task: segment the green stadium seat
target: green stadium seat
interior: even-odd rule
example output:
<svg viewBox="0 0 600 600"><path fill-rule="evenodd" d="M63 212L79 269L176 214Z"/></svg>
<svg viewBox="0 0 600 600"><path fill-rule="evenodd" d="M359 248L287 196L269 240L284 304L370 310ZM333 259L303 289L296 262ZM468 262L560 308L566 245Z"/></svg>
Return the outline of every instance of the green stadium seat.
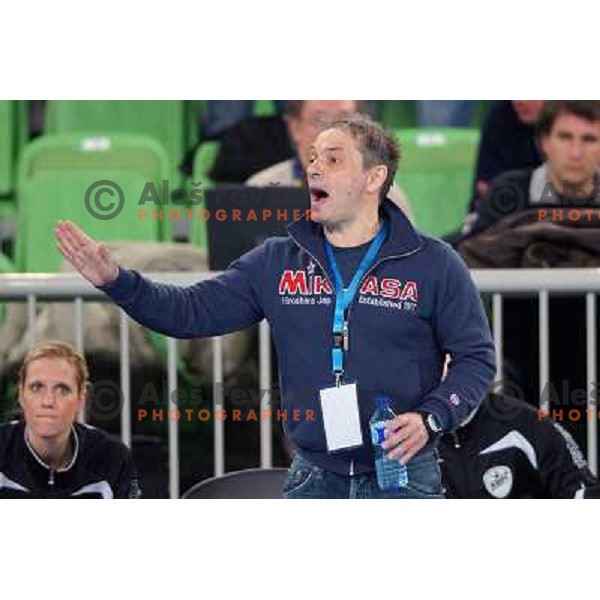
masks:
<svg viewBox="0 0 600 600"><path fill-rule="evenodd" d="M133 135L93 136L70 135L46 136L33 141L25 148L19 168L18 189L18 225L16 251L16 263L19 270L26 272L53 272L59 269L61 257L55 246L53 232L56 221L63 219L73 220L94 238L105 241L166 241L170 239L171 224L168 220L168 206L161 207L151 202L139 203L149 181L161 200L162 181L168 179L169 163L165 152L160 144L151 138ZM115 191L104 184L99 184L88 194L91 185L102 181L114 182L122 189L124 201L122 211L112 219L94 217L86 207L86 199L100 217L107 217L110 213L109 205L116 206L118 198ZM163 220L152 219L152 211L163 209ZM148 217L140 219L137 212L141 209L147 210Z"/></svg>
<svg viewBox="0 0 600 600"><path fill-rule="evenodd" d="M193 181L198 182L202 182L203 187L209 187L215 184L211 179L210 174L220 147L220 142L215 140L211 140L202 143L197 150L194 158L193 175Z"/></svg>
<svg viewBox="0 0 600 600"><path fill-rule="evenodd" d="M46 133L54 134L75 133L92 133L111 134L122 133L146 135L152 137L162 144L170 158L171 176L176 183L171 187L177 187L181 184L178 172L188 141L185 101L157 100L48 100L46 115Z"/></svg>
<svg viewBox="0 0 600 600"><path fill-rule="evenodd" d="M15 272L14 266L7 256L0 252L0 273L11 273ZM0 326L3 324L5 316L5 307L4 302L0 299Z"/></svg>
<svg viewBox="0 0 600 600"><path fill-rule="evenodd" d="M16 214L16 205L14 199L14 190L16 183L16 171L19 154L28 137L27 106L26 101L0 100L0 219L14 218Z"/></svg>
<svg viewBox="0 0 600 600"><path fill-rule="evenodd" d="M13 141L14 135L15 122L13 106L14 101L2 100L0 103L0 129L1 133L0 138L0 195L7 195L11 194L13 189L14 169L14 145Z"/></svg>
<svg viewBox="0 0 600 600"><path fill-rule="evenodd" d="M0 273L10 273L15 272L14 266L8 257L2 253L0 253Z"/></svg>
<svg viewBox="0 0 600 600"><path fill-rule="evenodd" d="M220 143L217 141L206 141L200 145L195 155L193 171L192 182L201 183L201 187L195 188L204 190L209 188L214 184L209 175L215 160L218 153ZM194 219L190 222L189 233L189 239L192 244L204 250L207 250L207 223L198 219ZM197 211L201 207L194 207Z"/></svg>
<svg viewBox="0 0 600 600"><path fill-rule="evenodd" d="M469 203L476 156L479 140L479 131L474 129L452 129L425 128L399 130L395 132L401 144L401 160L396 180L407 196L418 228L424 232L436 236L443 236L459 229L465 217Z"/></svg>

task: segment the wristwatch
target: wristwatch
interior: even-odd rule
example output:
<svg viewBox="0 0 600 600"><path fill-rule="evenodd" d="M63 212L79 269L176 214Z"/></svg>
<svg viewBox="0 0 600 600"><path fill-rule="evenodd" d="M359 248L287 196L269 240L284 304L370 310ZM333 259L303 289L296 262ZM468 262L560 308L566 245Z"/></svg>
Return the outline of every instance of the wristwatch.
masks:
<svg viewBox="0 0 600 600"><path fill-rule="evenodd" d="M418 412L422 417L424 425L427 431L429 439L433 440L439 436L442 432L442 428L437 419L433 414L425 412Z"/></svg>

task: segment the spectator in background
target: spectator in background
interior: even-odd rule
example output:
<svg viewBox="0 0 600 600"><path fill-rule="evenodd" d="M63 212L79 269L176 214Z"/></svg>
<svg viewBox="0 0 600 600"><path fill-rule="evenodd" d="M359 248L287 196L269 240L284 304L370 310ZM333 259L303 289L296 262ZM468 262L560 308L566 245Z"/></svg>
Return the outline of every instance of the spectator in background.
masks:
<svg viewBox="0 0 600 600"><path fill-rule="evenodd" d="M295 156L276 163L252 175L246 183L253 186L265 187L276 183L283 186L299 186L306 185L306 170L309 160L310 148L320 129L321 123L329 117L346 115L357 112L363 112L364 106L362 101L348 100L297 100L288 102L285 120L289 136L295 149ZM404 195L395 183L390 191L389 197L412 219L408 203Z"/></svg>
<svg viewBox="0 0 600 600"><path fill-rule="evenodd" d="M544 105L545 100L504 100L493 104L482 126L481 139L477 160L473 194L470 210L474 208L475 200L485 194L492 179L504 172L515 169L539 166L543 162L535 140L535 130L534 126Z"/></svg>
<svg viewBox="0 0 600 600"><path fill-rule="evenodd" d="M537 168L531 167L508 171L495 178L488 186L486 194L475 203L474 210L467 218L462 234L471 237L483 231L501 219L519 211L546 205L573 205L574 200L577 206L596 205L600 199L597 197L600 179L600 101L566 101L548 101L542 110L537 124L539 145L543 152L545 162ZM529 106L529 116L533 115L533 108ZM531 145L536 144L532 134Z"/></svg>
<svg viewBox="0 0 600 600"><path fill-rule="evenodd" d="M254 174L247 180L247 184L261 187L266 186L271 182L278 182L283 185L299 186L304 184L306 180L305 170L309 159L309 148L319 132L320 125L324 119L337 115L346 115L356 112L362 112L362 105L360 101L346 100L289 100L284 119L289 137L296 154L292 157L269 166Z"/></svg>
<svg viewBox="0 0 600 600"><path fill-rule="evenodd" d="M600 498L598 482L589 470L585 459L575 441L562 426L521 400L496 394L489 394L479 408L456 431L442 435L439 446L441 461L442 477L448 498L581 498Z"/></svg>
<svg viewBox="0 0 600 600"><path fill-rule="evenodd" d="M216 139L221 137L227 130L236 125L241 121L252 117L256 100L207 100L206 110L202 120L202 127L203 139ZM291 101L281 100L275 100L274 103L277 114L282 114L286 112L286 104ZM375 110L375 101L363 101L365 105L364 111L372 114Z"/></svg>
<svg viewBox="0 0 600 600"><path fill-rule="evenodd" d="M277 115L271 117L249 118L243 119L236 125L227 130L220 140L219 149L210 173L211 180L218 183L243 183L255 173L271 165L294 156L294 152L283 116ZM189 155L187 162L184 166L184 172L191 172L194 150Z"/></svg>
<svg viewBox="0 0 600 600"><path fill-rule="evenodd" d="M33 347L25 357L20 371L18 385L19 403L24 415L24 421L14 421L0 427L0 498L137 498L141 495L130 450L119 441L98 429L75 422L84 405L89 384L87 367L83 358L69 345L62 342L44 342Z"/></svg>
<svg viewBox="0 0 600 600"><path fill-rule="evenodd" d="M485 196L477 201L475 209L467 218L457 250L470 268L520 268L600 266L600 228L598 218L584 218L600 205L600 101L565 101L547 101L541 112L537 125L537 140L546 161L540 166L506 172L493 180ZM586 345L585 298L558 294L550 297L549 307L550 385L539 390L538 369L539 328L538 317L538 299L533 297L511 297L503 300L505 372L524 390L525 397L552 401L565 395L562 390L586 389L586 361L576 352ZM580 430L584 436L585 422L566 424L573 430Z"/></svg>
<svg viewBox="0 0 600 600"><path fill-rule="evenodd" d="M294 145L289 133L288 123L282 114L270 117L250 118L244 119L225 132L220 141L220 147L210 174L211 180L220 183L244 183L253 175L271 166L294 157L295 153ZM191 173L191 165L194 151L192 151L183 167L185 173ZM362 101L364 108L367 104L370 110L374 105L373 101ZM286 107L293 103L303 101L285 101Z"/></svg>

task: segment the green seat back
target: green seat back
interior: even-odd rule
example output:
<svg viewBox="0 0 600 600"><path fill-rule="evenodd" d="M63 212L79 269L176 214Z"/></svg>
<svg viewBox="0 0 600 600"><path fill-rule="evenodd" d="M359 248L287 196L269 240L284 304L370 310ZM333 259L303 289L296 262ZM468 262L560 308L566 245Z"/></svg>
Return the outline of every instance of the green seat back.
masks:
<svg viewBox="0 0 600 600"><path fill-rule="evenodd" d="M461 225L466 214L469 202L476 156L479 139L479 131L472 129L450 129L426 128L420 129L397 130L396 134L401 144L402 157L396 180L407 196L418 228L431 235L440 236L456 231Z"/></svg>
<svg viewBox="0 0 600 600"><path fill-rule="evenodd" d="M12 273L16 271L12 263L7 256L0 252L0 273ZM5 316L5 307L4 302L0 300L0 326L3 324Z"/></svg>
<svg viewBox="0 0 600 600"><path fill-rule="evenodd" d="M12 195L16 182L16 168L20 152L28 137L27 101L0 100L0 196Z"/></svg>
<svg viewBox="0 0 600 600"><path fill-rule="evenodd" d="M0 220L15 218L16 214L16 205L14 195L14 190L16 183L16 171L20 152L28 137L27 101L0 100Z"/></svg>
<svg viewBox="0 0 600 600"><path fill-rule="evenodd" d="M19 212L19 225L17 249L17 263L24 272L53 272L58 270L62 257L55 248L53 230L57 220L71 219L92 237L104 241L160 241L159 221L152 221L150 217L139 219L137 202L127 202L127 198L135 198L144 187L146 178L140 174L115 171L83 171L70 174L56 172L39 174L24 183L20 191L20 204L28 206ZM84 199L91 182L97 180L117 181L126 199L123 209L114 219L100 220L88 212ZM101 204L116 206L116 196L105 193L99 196ZM105 212L99 206L98 213L105 216Z"/></svg>
<svg viewBox="0 0 600 600"><path fill-rule="evenodd" d="M17 212L17 208L14 196L9 197L0 197L0 220L11 219L15 219Z"/></svg>
<svg viewBox="0 0 600 600"><path fill-rule="evenodd" d="M0 195L7 195L11 193L13 189L14 171L14 133L16 125L14 114L14 101L2 100L0 103Z"/></svg>
<svg viewBox="0 0 600 600"><path fill-rule="evenodd" d="M14 266L13 265L9 258L4 254L0 252L0 273L10 273L15 272Z"/></svg>
<svg viewBox="0 0 600 600"><path fill-rule="evenodd" d="M161 241L169 239L170 223L167 219L167 207L163 207L163 220L152 219L152 211L162 209L152 203L140 204L140 198L149 184L153 186L159 196L169 167L165 152L155 140L141 136L90 137L74 135L40 137L26 147L20 167L18 191L19 201L16 261L19 270L27 272L56 272L62 258L55 248L53 229L58 220L69 219L74 221L93 237L103 241ZM116 191L100 181L115 182L122 190L123 208L117 216L109 219L99 218L90 213L88 206L92 207L101 218L112 212L110 205L116 206L119 199ZM148 217L140 218L139 210L146 209Z"/></svg>
<svg viewBox="0 0 600 600"><path fill-rule="evenodd" d="M197 182L201 182L203 187L211 187L214 183L210 177L210 173L214 164L220 145L220 141L210 140L202 143L197 150L194 158L193 173L193 181Z"/></svg>
<svg viewBox="0 0 600 600"><path fill-rule="evenodd" d="M47 102L46 133L57 134L77 132L109 134L122 133L147 135L161 143L168 155L171 169L170 175L176 183L173 188L180 184L177 174L185 149L188 136L184 101L160 100L56 100Z"/></svg>
<svg viewBox="0 0 600 600"><path fill-rule="evenodd" d="M100 136L92 133L49 136L44 136L33 141L25 148L19 170L20 182L42 172L56 172L71 173L75 171L83 171L107 169L117 169L126 172L138 172L153 177L158 175L164 177L168 172L168 160L164 150L160 144L146 136L124 135Z"/></svg>

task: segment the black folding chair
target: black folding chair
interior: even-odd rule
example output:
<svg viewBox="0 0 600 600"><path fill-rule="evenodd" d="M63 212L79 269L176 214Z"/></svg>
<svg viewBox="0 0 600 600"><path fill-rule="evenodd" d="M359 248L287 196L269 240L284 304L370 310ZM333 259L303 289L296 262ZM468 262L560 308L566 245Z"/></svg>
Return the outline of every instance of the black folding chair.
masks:
<svg viewBox="0 0 600 600"><path fill-rule="evenodd" d="M251 469L228 473L222 476L205 480L195 485L183 494L182 499L281 499L283 486L287 477L288 470L283 468Z"/></svg>

